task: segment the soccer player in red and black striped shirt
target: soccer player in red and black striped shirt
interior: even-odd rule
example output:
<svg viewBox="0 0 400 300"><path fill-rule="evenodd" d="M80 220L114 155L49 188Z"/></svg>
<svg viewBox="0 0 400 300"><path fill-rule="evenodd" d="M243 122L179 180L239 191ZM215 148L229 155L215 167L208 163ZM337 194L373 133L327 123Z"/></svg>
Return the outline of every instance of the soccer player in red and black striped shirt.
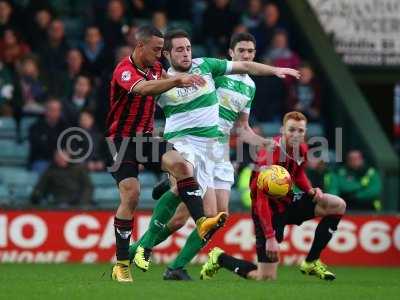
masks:
<svg viewBox="0 0 400 300"><path fill-rule="evenodd" d="M226 220L226 213L221 213L212 218L204 217L203 206L199 187L193 176L193 167L167 142L152 136L153 130L155 103L154 96L162 93L174 87L189 87L195 85L205 85L204 79L197 75L186 74L168 78L159 61L164 42L163 35L155 27L145 26L138 29L137 36L137 45L132 54L121 61L115 68L111 82L110 101L110 109L107 119L107 139L113 163L109 170L116 181L120 192L120 204L117 210L114 222L116 241L116 250L117 262L112 271L112 279L122 282L131 282L132 278L129 267L129 255L128 250L132 230L133 214L139 198L138 165L142 164L147 168L166 171L177 179L177 187L179 196L186 205L198 228L198 233L202 239L208 239L210 234Z"/></svg>
<svg viewBox="0 0 400 300"><path fill-rule="evenodd" d="M242 260L237 259L224 253L220 248L214 248L210 253L210 259L203 267L202 276L206 278L212 276L219 267L224 267L233 271L242 277L256 279L276 279L279 248L279 244L283 239L284 228L286 224L292 224L299 225L305 221L317 217L322 217L316 229L314 239L310 250L305 260L300 267L302 273L313 275L326 280L335 280L335 275L326 268L319 260L319 256L330 240L342 216L345 212L346 204L340 197L322 192L319 188L313 188L305 172L308 147L304 141L306 132L307 119L302 113L293 111L286 114L283 120L282 135L274 138L276 145L272 151L262 149L258 154L258 169L272 164L284 166L289 172L293 181L302 192L298 193L291 192L284 198L275 199L268 196L257 187L258 170L253 172L250 182L252 205L252 216L255 228L258 265Z"/></svg>

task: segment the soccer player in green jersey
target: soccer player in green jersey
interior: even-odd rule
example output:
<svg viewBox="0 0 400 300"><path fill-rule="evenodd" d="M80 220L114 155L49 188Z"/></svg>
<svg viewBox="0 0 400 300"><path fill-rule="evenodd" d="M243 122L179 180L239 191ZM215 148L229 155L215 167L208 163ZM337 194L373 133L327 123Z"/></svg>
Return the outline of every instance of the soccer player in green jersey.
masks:
<svg viewBox="0 0 400 300"><path fill-rule="evenodd" d="M231 185L233 181L233 169L228 159L221 159L217 153L225 153L230 130L237 119L240 135L244 141L259 145L268 145L270 141L254 134L248 124L248 117L250 105L254 95L255 85L247 75L229 75L233 74L274 75L279 77L292 76L298 78L299 74L296 70L285 68L278 68L253 62L255 51L255 40L249 35L243 35L232 39L233 43L230 51L233 61L221 60L210 58L200 58L192 60L189 36L183 31L178 30L167 33L165 37L164 54L171 64L168 74L173 75L181 73L197 74L203 77L207 82L205 86L186 89L174 88L162 94L158 102L163 109L166 116L166 123L164 136L196 169L195 174L204 195L204 207L206 215L216 215L221 208L227 209ZM164 194L156 205L148 230L138 242L130 247L130 257L134 259L136 265L143 270L147 270L149 265L151 249L185 224L188 218L187 210L183 206L179 206L179 199L172 189ZM169 267L164 275L164 279L186 280L190 278L183 268L199 251L205 243L196 232L192 232L177 259Z"/></svg>

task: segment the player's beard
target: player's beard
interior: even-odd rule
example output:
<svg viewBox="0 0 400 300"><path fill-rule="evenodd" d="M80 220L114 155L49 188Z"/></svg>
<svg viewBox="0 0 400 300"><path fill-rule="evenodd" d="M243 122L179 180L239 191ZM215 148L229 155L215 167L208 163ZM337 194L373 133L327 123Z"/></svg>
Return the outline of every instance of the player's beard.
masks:
<svg viewBox="0 0 400 300"><path fill-rule="evenodd" d="M185 72L189 71L192 65L191 64L187 67L182 66L178 64L176 64L172 62L171 63L171 64L174 69L175 70L179 72Z"/></svg>

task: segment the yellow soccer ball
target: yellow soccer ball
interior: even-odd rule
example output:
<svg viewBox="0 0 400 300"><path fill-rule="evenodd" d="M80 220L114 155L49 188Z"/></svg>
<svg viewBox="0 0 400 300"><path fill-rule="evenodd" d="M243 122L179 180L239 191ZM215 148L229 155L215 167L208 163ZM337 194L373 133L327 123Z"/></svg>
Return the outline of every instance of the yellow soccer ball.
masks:
<svg viewBox="0 0 400 300"><path fill-rule="evenodd" d="M272 165L264 169L260 172L257 179L257 187L269 196L274 198L278 198L286 196L290 191L292 186L292 182L291 177L289 173L284 167L277 165Z"/></svg>

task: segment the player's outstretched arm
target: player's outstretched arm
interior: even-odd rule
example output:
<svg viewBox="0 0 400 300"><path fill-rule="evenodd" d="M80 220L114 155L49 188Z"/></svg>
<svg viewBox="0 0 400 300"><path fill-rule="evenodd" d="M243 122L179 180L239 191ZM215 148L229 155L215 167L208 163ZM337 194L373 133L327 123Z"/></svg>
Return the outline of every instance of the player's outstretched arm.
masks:
<svg viewBox="0 0 400 300"><path fill-rule="evenodd" d="M250 126L248 121L249 119L249 114L245 113L241 113L238 120L235 124L235 128L239 139L248 144L256 146L264 147L268 149L273 147L275 144L274 140L269 138L265 138L255 133L251 127Z"/></svg>
<svg viewBox="0 0 400 300"><path fill-rule="evenodd" d="M157 80L141 81L133 87L132 92L143 96L152 95L158 95L171 89L177 87L188 87L197 85L201 86L205 86L205 81L202 77L197 75L183 74L184 75L173 76L166 79Z"/></svg>
<svg viewBox="0 0 400 300"><path fill-rule="evenodd" d="M289 68L281 68L255 62L243 61L236 61L232 63L232 69L231 74L248 74L258 76L263 76L274 75L280 78L285 78L286 76L290 76L294 77L298 79L300 78L300 74L297 70Z"/></svg>

